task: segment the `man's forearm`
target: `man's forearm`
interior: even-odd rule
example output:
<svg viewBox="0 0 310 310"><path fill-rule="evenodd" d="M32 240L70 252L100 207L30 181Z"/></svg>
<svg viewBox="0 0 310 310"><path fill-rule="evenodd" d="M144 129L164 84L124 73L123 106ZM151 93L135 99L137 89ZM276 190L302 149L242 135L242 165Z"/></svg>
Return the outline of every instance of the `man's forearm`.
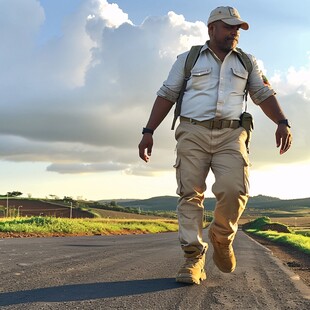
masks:
<svg viewBox="0 0 310 310"><path fill-rule="evenodd" d="M280 106L275 96L274 95L269 97L260 104L260 106L263 111L271 120L277 124L281 120L286 119L285 115Z"/></svg>
<svg viewBox="0 0 310 310"><path fill-rule="evenodd" d="M168 100L161 97L157 96L152 109L150 117L146 126L146 127L154 130L157 128L167 115L171 109L174 103Z"/></svg>

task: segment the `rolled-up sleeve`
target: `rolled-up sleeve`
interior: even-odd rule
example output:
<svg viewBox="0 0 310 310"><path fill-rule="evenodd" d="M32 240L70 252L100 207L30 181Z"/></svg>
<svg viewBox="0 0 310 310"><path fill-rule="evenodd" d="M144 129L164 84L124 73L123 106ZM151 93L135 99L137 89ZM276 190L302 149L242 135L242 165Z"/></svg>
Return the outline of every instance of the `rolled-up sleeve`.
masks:
<svg viewBox="0 0 310 310"><path fill-rule="evenodd" d="M254 103L258 105L260 104L269 97L276 94L269 84L266 80L264 82L263 74L261 70L259 68L256 60L253 56L248 54L248 55L251 59L253 65L253 69L249 77L249 93L251 98Z"/></svg>
<svg viewBox="0 0 310 310"><path fill-rule="evenodd" d="M177 57L177 59L173 65L169 73L167 78L157 93L158 96L166 99L172 102L176 102L180 92L184 78L184 67L186 59L188 52L185 52Z"/></svg>

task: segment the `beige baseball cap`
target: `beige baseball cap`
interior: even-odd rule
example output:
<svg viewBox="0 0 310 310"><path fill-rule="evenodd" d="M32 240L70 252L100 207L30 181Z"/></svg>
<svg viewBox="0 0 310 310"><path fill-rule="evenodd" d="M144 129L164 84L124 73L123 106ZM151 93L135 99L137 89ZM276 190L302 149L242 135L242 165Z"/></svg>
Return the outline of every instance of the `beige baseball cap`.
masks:
<svg viewBox="0 0 310 310"><path fill-rule="evenodd" d="M239 12L235 8L227 6L220 6L222 7L218 7L212 11L211 12L208 21L208 25L213 22L220 20L221 20L225 23L231 25L240 25L240 26L243 30L247 30L250 28L249 27L248 23L242 20L241 20Z"/></svg>

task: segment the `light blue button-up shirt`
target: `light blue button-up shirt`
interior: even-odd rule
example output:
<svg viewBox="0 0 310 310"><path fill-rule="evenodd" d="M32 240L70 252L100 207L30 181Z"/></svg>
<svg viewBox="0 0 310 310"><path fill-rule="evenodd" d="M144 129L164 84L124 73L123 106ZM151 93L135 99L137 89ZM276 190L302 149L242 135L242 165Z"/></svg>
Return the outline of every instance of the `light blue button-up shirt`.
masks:
<svg viewBox="0 0 310 310"><path fill-rule="evenodd" d="M256 59L251 55L247 53L253 65L253 69L250 76L237 56L238 51L234 50L228 53L223 62L209 49L206 43L201 50L200 54L194 66L191 71L191 76L187 83L187 86L183 98L181 112L181 116L195 119L201 121L211 119L221 119L238 120L244 109L243 99L245 86L248 78L249 82L249 93L254 103L259 105L263 101L275 93L273 89L268 85L264 84L261 71L258 67ZM184 67L188 51L178 56L170 71L167 79L156 94L172 102L176 102L180 90L184 79Z"/></svg>

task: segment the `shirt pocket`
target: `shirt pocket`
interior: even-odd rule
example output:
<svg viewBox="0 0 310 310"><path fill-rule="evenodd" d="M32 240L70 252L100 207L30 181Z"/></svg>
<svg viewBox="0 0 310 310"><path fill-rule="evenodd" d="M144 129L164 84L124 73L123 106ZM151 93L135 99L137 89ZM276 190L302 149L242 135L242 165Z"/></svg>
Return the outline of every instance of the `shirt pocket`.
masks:
<svg viewBox="0 0 310 310"><path fill-rule="evenodd" d="M191 87L196 90L204 90L208 88L209 88L211 81L211 76L212 68L206 68L202 69L193 69L191 72L191 80L190 78L191 83Z"/></svg>
<svg viewBox="0 0 310 310"><path fill-rule="evenodd" d="M239 93L243 93L244 90L247 82L248 76L248 72L244 70L244 71L239 70L234 68L232 68L232 76L231 80L232 88L233 91Z"/></svg>

